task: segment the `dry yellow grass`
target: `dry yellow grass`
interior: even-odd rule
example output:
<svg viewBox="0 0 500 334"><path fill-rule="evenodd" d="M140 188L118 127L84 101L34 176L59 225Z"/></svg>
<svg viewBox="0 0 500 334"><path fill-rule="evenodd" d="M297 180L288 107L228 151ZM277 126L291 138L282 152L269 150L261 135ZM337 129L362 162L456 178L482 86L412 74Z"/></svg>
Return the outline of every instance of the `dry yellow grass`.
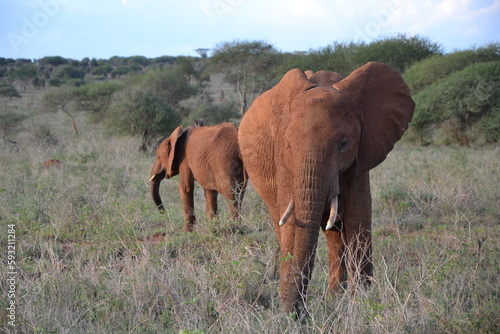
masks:
<svg viewBox="0 0 500 334"><path fill-rule="evenodd" d="M76 138L65 114L39 114L34 99L10 104L8 110L28 115L17 130L6 135L0 143L0 215L2 234L2 257L7 256L7 225L15 225L17 274L15 327L9 326L7 270L1 269L0 330L4 332L35 333L388 333L498 333L500 234L499 217L500 152L496 149L436 148L398 145L385 162L372 172L375 280L373 286L354 295L341 292L332 295L326 292L327 265L324 238L320 238L318 257L307 302L310 317L297 323L277 307L278 281L274 272L276 243L265 205L250 187L243 203L243 218L240 225L228 220L224 204L220 219L213 221L200 220L194 233L181 232L182 211L175 178L164 182L161 189L168 214L159 216L148 193L148 174L154 158L137 151L139 139L108 137L100 127L87 123L83 114L75 115L80 134ZM198 217L204 217L202 191L198 188L196 208ZM50 158L64 161L59 168L44 168L41 164Z"/></svg>

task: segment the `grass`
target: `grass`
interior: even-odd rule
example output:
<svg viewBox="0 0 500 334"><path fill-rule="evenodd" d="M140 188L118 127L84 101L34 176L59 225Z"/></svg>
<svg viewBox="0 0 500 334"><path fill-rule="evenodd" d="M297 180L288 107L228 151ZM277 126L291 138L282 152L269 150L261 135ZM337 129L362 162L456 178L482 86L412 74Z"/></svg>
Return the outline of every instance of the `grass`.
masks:
<svg viewBox="0 0 500 334"><path fill-rule="evenodd" d="M41 114L36 112L36 98L29 94L30 99L11 103L8 110L26 116L19 127L0 143L0 209L2 253L7 253L7 224L15 224L17 254L16 327L7 325L7 298L0 298L0 331L26 333L429 333L498 333L500 233L499 218L500 151L493 148L472 149L449 147L438 148L397 145L386 161L372 172L375 278L372 286L353 295L342 292L331 294L326 291L327 270L325 241L321 237L307 305L310 316L303 322L294 321L277 307L278 280L274 270L276 242L265 206L253 189L248 189L243 205L243 218L240 224L230 221L225 203L221 200L221 217L211 222L205 218L202 190L197 187L196 196L198 223L194 233L182 232L182 212L176 179L163 181L161 191L167 213L160 216L149 197L148 178L154 157L137 152L141 138L109 137L101 128L86 122L83 114L75 115L80 135L76 137L65 114ZM62 167L43 168L42 161L60 158ZM1 269L1 296L7 296L6 270Z"/></svg>

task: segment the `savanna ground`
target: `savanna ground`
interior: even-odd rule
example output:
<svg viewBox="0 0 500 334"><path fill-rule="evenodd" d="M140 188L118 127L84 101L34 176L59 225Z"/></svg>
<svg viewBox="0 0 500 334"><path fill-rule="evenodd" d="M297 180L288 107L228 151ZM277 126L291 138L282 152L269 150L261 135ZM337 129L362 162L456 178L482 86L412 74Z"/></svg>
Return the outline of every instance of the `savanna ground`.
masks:
<svg viewBox="0 0 500 334"><path fill-rule="evenodd" d="M167 212L160 216L148 194L148 176L155 157L138 152L139 138L109 137L100 127L87 123L83 114L75 115L80 135L75 136L65 114L44 114L37 112L37 97L27 94L22 101L3 106L28 117L18 129L3 129L4 137L0 144L0 210L2 255L0 313L0 331L10 333L499 333L500 288L500 152L498 148L420 147L399 143L383 164L372 171L375 278L373 285L352 295L343 291L331 294L326 291L327 268L324 238L320 237L317 259L307 301L309 317L302 322L295 321L278 308L278 279L274 274L276 241L265 206L251 186L244 198L241 224L229 221L225 204L221 198L219 220L205 220L202 191L198 187L196 195L198 224L194 233L182 232L182 209L175 179L162 182L161 192ZM9 289L7 263L8 225L15 225L17 273L15 327L8 325ZM44 168L41 163L49 158L64 161L60 167Z"/></svg>

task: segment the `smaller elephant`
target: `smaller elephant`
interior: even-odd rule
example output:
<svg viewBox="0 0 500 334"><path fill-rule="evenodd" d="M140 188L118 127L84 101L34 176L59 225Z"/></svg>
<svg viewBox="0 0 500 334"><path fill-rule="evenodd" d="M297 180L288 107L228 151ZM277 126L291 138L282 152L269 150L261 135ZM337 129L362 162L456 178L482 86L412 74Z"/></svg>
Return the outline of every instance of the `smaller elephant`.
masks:
<svg viewBox="0 0 500 334"><path fill-rule="evenodd" d="M215 126L205 127L189 127L184 130L182 126L177 127L168 138L161 143L157 151L157 157L150 174L150 191L152 198L160 212L165 212L159 193L160 182L164 179L179 175L179 190L183 204L184 216L184 230L192 231L196 222L196 218L194 214L194 179L204 188L206 203L206 213L211 220L217 213L217 198L219 192L228 202L231 217L235 219L239 217L240 204L246 187L247 179L240 153L238 142L238 130L232 123L222 123Z"/></svg>

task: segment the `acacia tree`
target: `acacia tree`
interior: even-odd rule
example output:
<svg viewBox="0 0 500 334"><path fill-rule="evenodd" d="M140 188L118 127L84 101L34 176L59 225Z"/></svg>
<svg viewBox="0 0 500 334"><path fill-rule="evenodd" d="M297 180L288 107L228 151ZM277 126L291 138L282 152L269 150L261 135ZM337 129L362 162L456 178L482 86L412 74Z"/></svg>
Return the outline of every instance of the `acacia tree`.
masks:
<svg viewBox="0 0 500 334"><path fill-rule="evenodd" d="M240 100L240 112L242 116L245 113L250 103L261 93L270 86L270 82L275 76L274 66L276 65L278 59L279 53L274 46L263 41L244 41L237 40L230 42L225 42L218 44L213 50L210 65L213 71L221 72L225 74L225 80L233 84Z"/></svg>
<svg viewBox="0 0 500 334"><path fill-rule="evenodd" d="M22 65L10 71L6 75L7 79L13 83L18 81L25 92L28 85L33 79L37 77L37 70L35 65L30 64L28 65Z"/></svg>
<svg viewBox="0 0 500 334"><path fill-rule="evenodd" d="M21 97L19 93L15 88L14 86L2 80L0 80L0 97L3 101L3 103L6 110L7 106L7 102L12 99L15 98L19 98Z"/></svg>
<svg viewBox="0 0 500 334"><path fill-rule="evenodd" d="M153 144L154 139L158 136L168 134L180 124L181 120L180 115L163 100L151 90L143 86L132 86L117 92L113 96L113 100L109 108L109 115L105 122L108 127L119 133L141 136L142 140L139 150L144 151L148 150Z"/></svg>
<svg viewBox="0 0 500 334"><path fill-rule="evenodd" d="M51 90L45 93L42 97L42 106L45 110L50 111L56 111L61 110L70 118L72 126L76 136L78 136L78 131L75 120L73 116L70 112L75 101L76 91L77 91L76 87L65 86L55 90Z"/></svg>

